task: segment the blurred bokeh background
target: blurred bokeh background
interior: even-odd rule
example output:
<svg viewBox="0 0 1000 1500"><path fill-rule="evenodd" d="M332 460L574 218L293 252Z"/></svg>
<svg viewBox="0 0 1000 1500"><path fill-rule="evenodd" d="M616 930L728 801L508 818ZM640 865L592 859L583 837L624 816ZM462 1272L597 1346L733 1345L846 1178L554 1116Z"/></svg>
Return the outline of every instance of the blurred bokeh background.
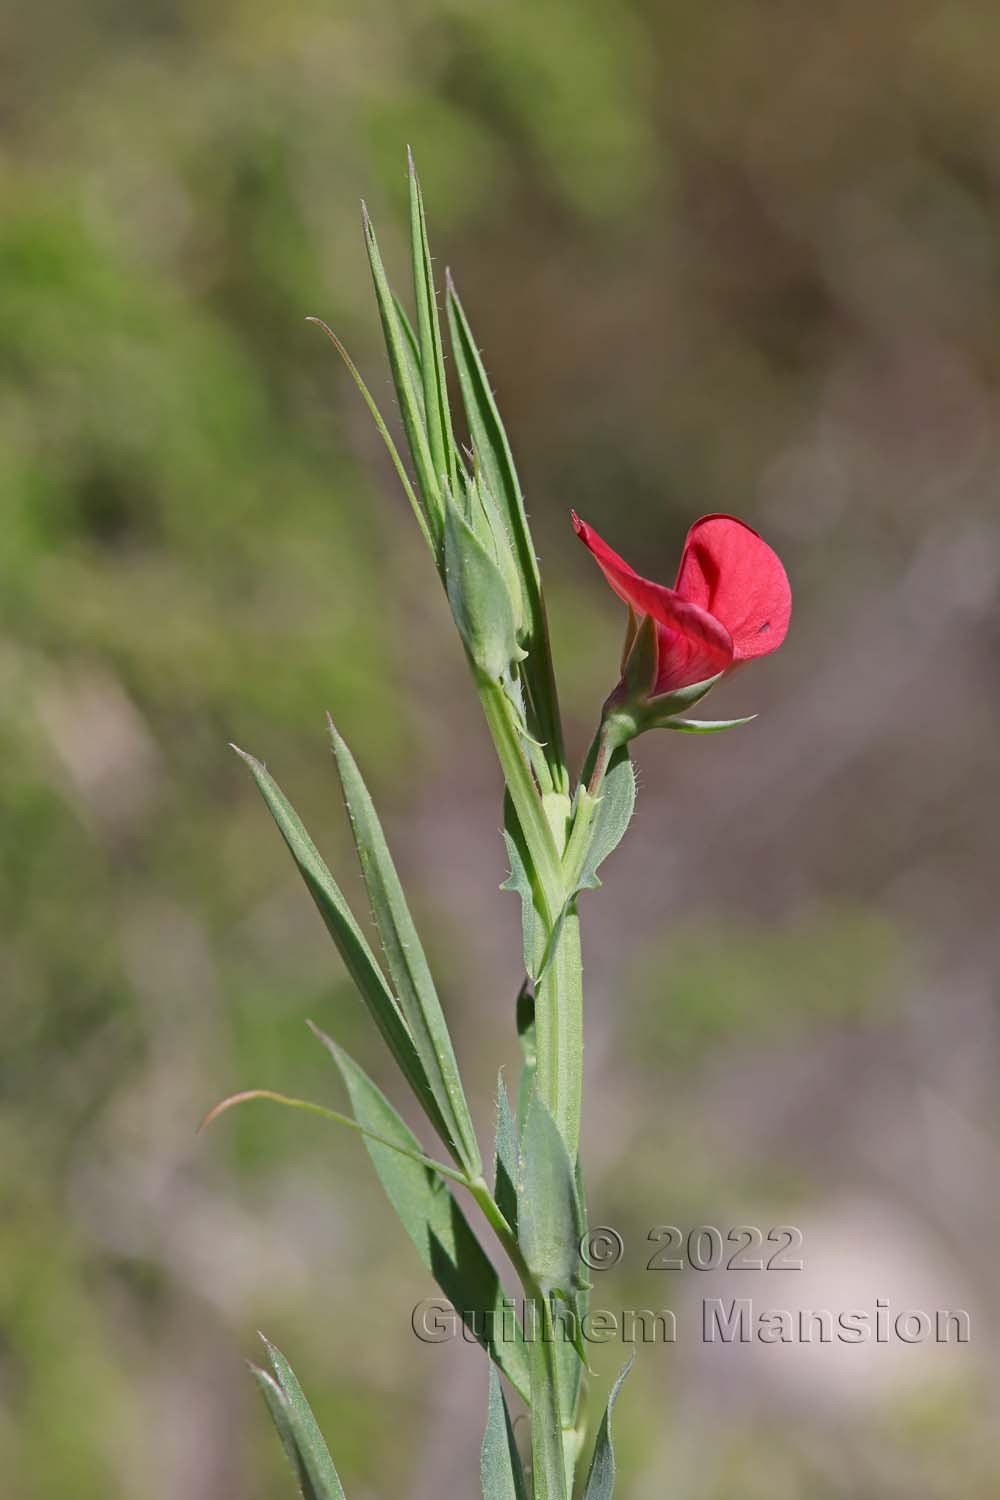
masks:
<svg viewBox="0 0 1000 1500"><path fill-rule="evenodd" d="M734 510L759 527L789 564L797 605L788 645L714 698L712 711L761 713L752 728L704 741L664 735L640 743L640 816L584 910L588 1017L586 1141L592 1218L624 1234L626 1259L599 1279L599 1305L676 1308L678 1345L643 1350L618 1410L622 1490L638 1500L986 1499L1000 1489L997 1317L1000 1026L989 978L997 963L997 500L1000 489L1000 10L983 0L832 4L476 0L52 4L8 16L0 150L2 1040L0 1071L0 1488L12 1500L268 1500L291 1492L281 1453L244 1365L260 1326L286 1350L315 1401L352 1500L474 1494L486 1372L476 1349L421 1346L408 1328L411 1305L432 1291L352 1137L257 1105L195 1139L197 1119L224 1092L259 1084L337 1101L337 1085L303 1018L321 1021L401 1100L389 1067L229 739L266 758L354 896L358 889L322 725L330 707L372 782L432 952L486 1142L498 1059L516 1065L517 900L503 894L497 774L428 560L353 386L306 314L334 324L380 397L390 400L357 215L364 194L400 281L407 141L421 165L437 263L454 267L511 431L543 561L570 734L580 752L616 670L621 612L567 525L572 504L645 572L669 581L687 523L703 511ZM762 1306L968 1308L970 1346L704 1349L697 1338L698 1272L646 1273L651 1226L799 1225L807 1270L724 1282ZM599 1393L621 1360L615 1348L593 1350Z"/></svg>

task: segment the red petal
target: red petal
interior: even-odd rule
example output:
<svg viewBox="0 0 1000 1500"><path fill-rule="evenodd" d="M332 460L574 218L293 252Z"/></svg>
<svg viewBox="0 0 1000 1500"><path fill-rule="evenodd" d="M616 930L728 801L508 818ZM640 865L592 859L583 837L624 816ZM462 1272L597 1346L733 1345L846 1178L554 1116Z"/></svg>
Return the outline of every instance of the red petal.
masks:
<svg viewBox="0 0 1000 1500"><path fill-rule="evenodd" d="M731 635L736 663L771 653L785 640L791 613L791 592L785 569L774 551L746 524L728 515L709 515L695 522L688 533L675 587L684 600L710 613L725 626Z"/></svg>
<svg viewBox="0 0 1000 1500"><path fill-rule="evenodd" d="M658 623L659 669L655 692L660 693L705 680L726 669L733 662L733 644L724 625L696 603L682 597L674 590L641 577L590 527L573 513L573 523L577 534L591 552L613 590L639 614L651 616Z"/></svg>

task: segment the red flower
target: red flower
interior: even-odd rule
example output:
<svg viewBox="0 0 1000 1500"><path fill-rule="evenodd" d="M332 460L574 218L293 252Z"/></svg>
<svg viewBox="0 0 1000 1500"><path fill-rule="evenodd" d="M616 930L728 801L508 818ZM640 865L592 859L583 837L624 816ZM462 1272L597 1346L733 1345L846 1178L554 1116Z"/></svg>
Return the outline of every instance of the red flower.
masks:
<svg viewBox="0 0 1000 1500"><path fill-rule="evenodd" d="M658 664L651 697L699 683L777 649L786 636L791 612L791 591L784 568L774 551L749 526L733 517L719 514L702 517L689 529L673 589L640 577L597 533L572 512L575 531L594 556L609 584L639 617L650 616L656 625Z"/></svg>

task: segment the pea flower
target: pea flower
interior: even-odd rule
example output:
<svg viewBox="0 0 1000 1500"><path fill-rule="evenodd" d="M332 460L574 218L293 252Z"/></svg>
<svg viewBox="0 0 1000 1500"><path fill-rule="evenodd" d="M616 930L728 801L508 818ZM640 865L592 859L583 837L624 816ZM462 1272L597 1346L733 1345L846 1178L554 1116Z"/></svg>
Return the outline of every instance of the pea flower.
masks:
<svg viewBox="0 0 1000 1500"><path fill-rule="evenodd" d="M791 610L791 592L785 569L773 549L750 527L733 516L714 514L698 519L688 532L673 588L643 578L573 511L574 529L596 560L611 588L630 608L621 684L612 697L615 707L642 707L643 728L665 722L669 715L694 702L724 675L753 659L770 654L780 646L787 633ZM668 727L695 727L678 720Z"/></svg>

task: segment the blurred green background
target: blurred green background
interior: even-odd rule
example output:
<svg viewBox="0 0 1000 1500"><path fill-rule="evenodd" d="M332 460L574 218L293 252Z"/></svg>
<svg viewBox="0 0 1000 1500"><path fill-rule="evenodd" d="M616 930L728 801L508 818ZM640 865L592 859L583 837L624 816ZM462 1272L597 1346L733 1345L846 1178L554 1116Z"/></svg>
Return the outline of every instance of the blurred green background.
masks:
<svg viewBox="0 0 1000 1500"><path fill-rule="evenodd" d="M453 266L502 402L543 558L571 738L579 753L615 675L621 613L567 525L572 504L646 573L669 581L687 523L703 511L734 510L762 530L790 567L797 611L783 652L727 686L712 712L761 712L753 727L708 741L654 735L641 742L639 818L584 911L588 1007L586 1139L592 1218L624 1233L623 1266L599 1278L599 1306L674 1306L683 1330L676 1347L643 1350L618 1411L623 1493L639 1500L985 1499L1000 1490L996 1279L999 1023L990 981L996 971L997 497L1000 490L1000 9L963 0L841 4L430 0L415 4L55 1L8 16L0 154L2 1040L0 1073L0 1490L12 1500L262 1500L291 1493L281 1454L244 1366L260 1326L286 1350L314 1399L351 1498L473 1494L486 1381L478 1350L421 1346L408 1328L412 1303L432 1292L352 1137L257 1105L195 1139L196 1120L224 1092L259 1084L338 1101L336 1081L302 1023L311 1014L402 1096L230 740L266 758L354 896L358 891L321 720L331 708L370 778L429 941L485 1142L498 1060L516 1065L517 901L503 894L497 775L423 546L350 381L306 314L321 314L344 336L379 398L390 400L356 208L364 194L400 281L407 141L421 168L438 264ZM693 1316L711 1278L644 1271L651 1226L798 1224L807 1270L722 1283L766 1306L969 1308L970 1346L704 1349ZM620 1351L593 1350L602 1388Z"/></svg>

